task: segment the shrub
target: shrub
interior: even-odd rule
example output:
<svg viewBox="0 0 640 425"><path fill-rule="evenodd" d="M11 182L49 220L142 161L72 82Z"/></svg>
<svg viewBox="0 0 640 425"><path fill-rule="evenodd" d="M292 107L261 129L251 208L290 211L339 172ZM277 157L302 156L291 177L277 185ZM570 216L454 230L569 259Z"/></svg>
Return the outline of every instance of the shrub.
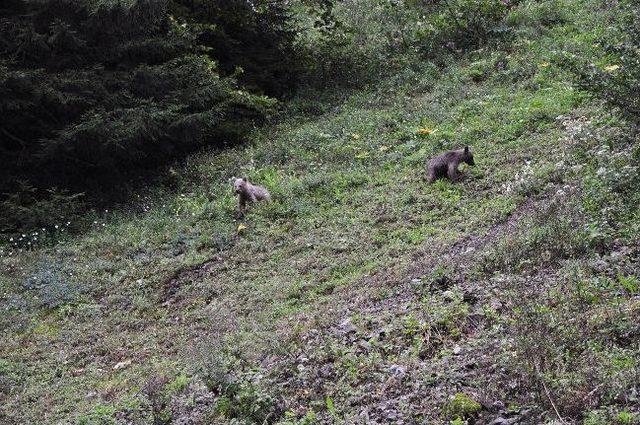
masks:
<svg viewBox="0 0 640 425"><path fill-rule="evenodd" d="M518 7L511 10L505 20L507 25L519 33L524 33L533 36L538 36L542 32L544 28L563 23L567 20L566 6L562 0L530 1L521 2Z"/></svg>
<svg viewBox="0 0 640 425"><path fill-rule="evenodd" d="M0 204L0 233L31 230L45 227L49 228L66 222L84 209L83 194L79 193L73 194L68 191L51 188L44 191L46 195L40 194L38 189L25 182L19 182L14 192L7 194L5 199Z"/></svg>
<svg viewBox="0 0 640 425"><path fill-rule="evenodd" d="M427 15L426 21L419 33L419 38L423 41L422 50L429 56L433 56L444 50L468 50L480 47L493 37L500 36L510 31L504 22L510 3L498 0L447 0L439 3L435 12Z"/></svg>
<svg viewBox="0 0 640 425"><path fill-rule="evenodd" d="M464 393L457 393L447 403L443 408L443 415L447 418L453 420L468 419L478 414L482 409L481 404L474 400L468 395Z"/></svg>
<svg viewBox="0 0 640 425"><path fill-rule="evenodd" d="M236 386L228 387L228 391L219 398L217 404L217 409L220 414L232 419L238 419L252 423L273 423L277 420L281 413L277 408L274 399L267 393L253 384L245 381Z"/></svg>
<svg viewBox="0 0 640 425"><path fill-rule="evenodd" d="M511 372L507 378L511 383L520 400L527 400L534 396L538 403L551 411L553 402L561 415L567 418L580 419L591 409L598 406L615 405L622 407L634 404L638 370L638 344L634 336L639 330L633 319L637 307L619 296L616 285L606 280L593 278L586 280L565 279L545 291L533 290L528 297L521 290L513 301L514 308L509 321L510 325L509 334L513 336L513 348L501 360L503 366ZM584 423L613 423L608 421L598 422L596 418L612 417L600 412L591 412Z"/></svg>
<svg viewBox="0 0 640 425"><path fill-rule="evenodd" d="M563 204L559 201L553 201L548 207L523 222L518 230L504 239L483 258L482 262L486 272L497 270L506 271L515 271L530 270L545 265L557 264L562 260L576 256L586 251L589 246L589 241L587 233L576 226L580 212L574 206Z"/></svg>
<svg viewBox="0 0 640 425"><path fill-rule="evenodd" d="M607 23L596 46L601 46L597 52L578 52L572 56L564 56L558 59L559 63L570 70L574 75L578 86L589 91L602 98L612 105L618 107L621 111L630 121L638 123L640 114L640 6L635 0L621 0L616 6L609 9L607 18L602 20ZM583 57L599 56L597 63L584 61Z"/></svg>
<svg viewBox="0 0 640 425"><path fill-rule="evenodd" d="M252 2L241 0L174 0L173 5L174 11L199 28L197 42L203 46L209 55L219 63L221 72L226 76L235 75L243 87L251 91L279 97L291 95L296 90L301 70L298 62L299 56L295 44L298 29L293 8L287 1Z"/></svg>
<svg viewBox="0 0 640 425"><path fill-rule="evenodd" d="M215 409L218 415L237 420L241 423L273 423L283 414L276 399L256 377L255 371L245 369L241 361L232 354L218 341L209 344L198 347L194 352L194 373L202 379L209 390L217 396Z"/></svg>
<svg viewBox="0 0 640 425"><path fill-rule="evenodd" d="M301 77L303 83L318 89L322 92L331 87L359 87L375 81L382 76L388 79L391 69L404 69L412 64L405 54L414 54L415 26L419 10L411 5L394 1L347 0L343 1L327 0L318 0L309 3L303 14L305 25L300 33L298 42L304 72Z"/></svg>
<svg viewBox="0 0 640 425"><path fill-rule="evenodd" d="M586 416L583 423L585 425L609 425L613 424L618 425L635 425L640 424L640 415L636 413L632 413L625 410L620 411L614 406L608 406L610 407L605 407L589 412Z"/></svg>
<svg viewBox="0 0 640 425"><path fill-rule="evenodd" d="M0 397L8 396L11 392L17 385L20 382L19 377L19 372L20 370L17 364L5 359L0 358Z"/></svg>
<svg viewBox="0 0 640 425"><path fill-rule="evenodd" d="M94 407L93 410L85 414L79 414L76 420L79 425L114 425L117 423L115 417L115 408L111 405L101 404Z"/></svg>

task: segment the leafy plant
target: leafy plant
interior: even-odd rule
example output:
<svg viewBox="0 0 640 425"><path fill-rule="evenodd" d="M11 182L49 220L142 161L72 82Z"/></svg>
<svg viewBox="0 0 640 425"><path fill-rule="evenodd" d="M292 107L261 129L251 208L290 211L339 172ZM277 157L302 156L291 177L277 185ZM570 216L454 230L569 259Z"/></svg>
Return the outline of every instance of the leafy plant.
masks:
<svg viewBox="0 0 640 425"><path fill-rule="evenodd" d="M559 63L572 71L575 76L578 86L592 92L618 108L630 120L637 123L640 116L640 49L640 6L635 0L622 0L613 8L609 9L606 18L608 25L603 30L596 45L599 49L588 53L589 58L595 54L599 56L597 60L587 63L582 59L586 52L581 52L572 56L565 56L559 59Z"/></svg>
<svg viewBox="0 0 640 425"><path fill-rule="evenodd" d="M425 24L420 31L420 37L424 43L423 49L427 55L432 56L444 50L454 51L459 50L467 50L479 47L492 38L506 33L510 30L503 21L510 6L509 2L497 0L447 0L437 3L436 12L429 14Z"/></svg>

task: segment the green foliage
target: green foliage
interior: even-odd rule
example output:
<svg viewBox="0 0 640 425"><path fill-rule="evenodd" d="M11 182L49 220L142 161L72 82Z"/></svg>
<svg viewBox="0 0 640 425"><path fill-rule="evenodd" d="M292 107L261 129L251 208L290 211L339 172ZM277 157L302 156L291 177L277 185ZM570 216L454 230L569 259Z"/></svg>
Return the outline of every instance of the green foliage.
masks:
<svg viewBox="0 0 640 425"><path fill-rule="evenodd" d="M638 413L634 413L624 410L619 411L615 406L608 406L589 412L586 416L582 425L608 425L612 424L619 425L635 425L640 424L640 416Z"/></svg>
<svg viewBox="0 0 640 425"><path fill-rule="evenodd" d="M79 425L116 425L115 412L115 408L111 405L98 405L90 412L85 414L81 414L77 417L77 421Z"/></svg>
<svg viewBox="0 0 640 425"><path fill-rule="evenodd" d="M562 64L573 72L578 86L592 92L618 108L630 120L637 123L640 113L640 4L633 0L622 0L613 7L607 10L607 14L600 20L606 24L601 30L600 36L595 44L596 49L582 49L574 55L561 58Z"/></svg>
<svg viewBox="0 0 640 425"><path fill-rule="evenodd" d="M6 194L5 199L0 202L0 233L9 232L19 227L19 230L31 230L57 226L58 229L66 224L69 220L84 211L83 194L72 194L65 190L51 188L46 190L46 195L42 196L36 188L25 182L18 182L13 192ZM41 234L41 242L47 235Z"/></svg>
<svg viewBox="0 0 640 425"><path fill-rule="evenodd" d="M509 29L504 23L504 19L513 2L507 2L499 0L447 0L438 3L437 11L426 16L426 20L420 28L419 35L424 43L422 48L425 53L432 56L443 50L467 50L480 47L490 39L507 33Z"/></svg>
<svg viewBox="0 0 640 425"><path fill-rule="evenodd" d="M563 23L567 21L567 10L568 5L562 0L556 0L540 1L528 0L518 2L519 7L511 8L505 19L506 24L517 33L529 34L532 36L539 36L546 28Z"/></svg>
<svg viewBox="0 0 640 425"><path fill-rule="evenodd" d="M633 276L625 276L619 273L617 277L618 282L623 289L632 296L638 294L640 291L640 282L637 277Z"/></svg>
<svg viewBox="0 0 640 425"><path fill-rule="evenodd" d="M225 391L217 401L216 408L219 413L227 418L239 420L245 423L267 423L278 417L279 415L274 399L252 383L246 381L233 386L227 387L227 391Z"/></svg>
<svg viewBox="0 0 640 425"><path fill-rule="evenodd" d="M637 424L640 422L640 418L639 418L637 413L633 413L626 411L622 411L617 414L616 419L617 423L621 425L632 425Z"/></svg>
<svg viewBox="0 0 640 425"><path fill-rule="evenodd" d="M234 75L243 86L250 91L280 97L293 94L297 87L300 70L299 58L294 44L297 31L292 6L286 1L267 1L251 2L243 0L174 0L171 7L182 19L199 30L197 40L207 54L219 63L221 72L225 75Z"/></svg>
<svg viewBox="0 0 640 425"><path fill-rule="evenodd" d="M447 403L443 408L442 413L444 417L453 420L461 420L468 419L478 414L482 409L482 405L473 399L468 395L464 393L456 393Z"/></svg>
<svg viewBox="0 0 640 425"><path fill-rule="evenodd" d="M183 391L188 385L191 379L187 375L183 374L178 374L175 379L167 384L167 390L171 393L179 393Z"/></svg>
<svg viewBox="0 0 640 425"><path fill-rule="evenodd" d="M19 382L19 378L20 366L4 358L0 358L0 397L5 397L9 395L14 388L16 388Z"/></svg>
<svg viewBox="0 0 640 425"><path fill-rule="evenodd" d="M337 419L337 411L334 403L332 398L328 396L327 396L325 400L325 403L327 411L328 411L332 418Z"/></svg>

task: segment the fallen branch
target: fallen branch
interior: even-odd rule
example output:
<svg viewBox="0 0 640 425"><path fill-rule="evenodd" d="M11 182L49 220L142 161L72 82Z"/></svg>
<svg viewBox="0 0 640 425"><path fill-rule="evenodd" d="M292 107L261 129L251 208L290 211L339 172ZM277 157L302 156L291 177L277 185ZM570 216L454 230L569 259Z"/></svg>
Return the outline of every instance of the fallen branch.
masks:
<svg viewBox="0 0 640 425"><path fill-rule="evenodd" d="M536 362L535 368L539 379L542 385L547 397L551 404L556 415L561 423L561 424L565 425L567 424L561 416L551 396L550 392L547 387L542 377L540 371L539 366Z"/></svg>

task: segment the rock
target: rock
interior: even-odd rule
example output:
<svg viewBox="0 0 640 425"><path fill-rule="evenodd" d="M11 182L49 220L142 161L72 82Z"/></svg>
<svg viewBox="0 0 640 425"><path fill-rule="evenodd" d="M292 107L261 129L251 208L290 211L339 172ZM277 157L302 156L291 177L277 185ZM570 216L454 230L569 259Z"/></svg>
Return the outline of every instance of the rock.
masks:
<svg viewBox="0 0 640 425"><path fill-rule="evenodd" d="M455 295L453 291L448 290L444 292L443 293L443 298L448 301L452 301L455 299Z"/></svg>
<svg viewBox="0 0 640 425"><path fill-rule="evenodd" d="M385 410L384 414L387 420L388 419L394 421L398 419L398 414L396 411L392 410ZM398 423L397 421L396 423Z"/></svg>
<svg viewBox="0 0 640 425"><path fill-rule="evenodd" d="M510 425L515 424L518 420L518 418L509 418L509 419L501 417L498 417L488 424L491 425Z"/></svg>
<svg viewBox="0 0 640 425"><path fill-rule="evenodd" d="M503 305L498 299L494 299L490 301L490 306L493 310L498 311L502 309Z"/></svg>
<svg viewBox="0 0 640 425"><path fill-rule="evenodd" d="M371 350L372 346L369 342L365 340L362 340L358 342L358 346L364 350L364 351L368 351Z"/></svg>
<svg viewBox="0 0 640 425"><path fill-rule="evenodd" d="M501 401L499 399L492 404L492 409L496 410L494 411L499 411L505 408L505 404Z"/></svg>
<svg viewBox="0 0 640 425"><path fill-rule="evenodd" d="M352 323L350 318L347 318L347 319L340 323L339 326L341 332L345 334L351 333L355 333L357 329Z"/></svg>
<svg viewBox="0 0 640 425"><path fill-rule="evenodd" d="M453 349L453 353L454 355L458 355L462 352L462 348L458 345L456 345Z"/></svg>
<svg viewBox="0 0 640 425"><path fill-rule="evenodd" d="M118 363L113 367L114 370L118 370L126 367L132 363L132 360L129 359Z"/></svg>
<svg viewBox="0 0 640 425"><path fill-rule="evenodd" d="M445 275L446 276L441 276L433 280L433 289L445 290L451 286L453 282L452 281L449 277Z"/></svg>
<svg viewBox="0 0 640 425"><path fill-rule="evenodd" d="M393 364L395 365L391 365L388 369L390 373L397 377L401 377L405 375L406 373L406 367Z"/></svg>
<svg viewBox="0 0 640 425"><path fill-rule="evenodd" d="M463 301L466 303L474 305L478 300L478 297L474 294L470 292L465 292L463 295Z"/></svg>
<svg viewBox="0 0 640 425"><path fill-rule="evenodd" d="M324 379L328 378L332 375L333 371L333 369L331 365L323 365L319 371L318 375L322 378Z"/></svg>

